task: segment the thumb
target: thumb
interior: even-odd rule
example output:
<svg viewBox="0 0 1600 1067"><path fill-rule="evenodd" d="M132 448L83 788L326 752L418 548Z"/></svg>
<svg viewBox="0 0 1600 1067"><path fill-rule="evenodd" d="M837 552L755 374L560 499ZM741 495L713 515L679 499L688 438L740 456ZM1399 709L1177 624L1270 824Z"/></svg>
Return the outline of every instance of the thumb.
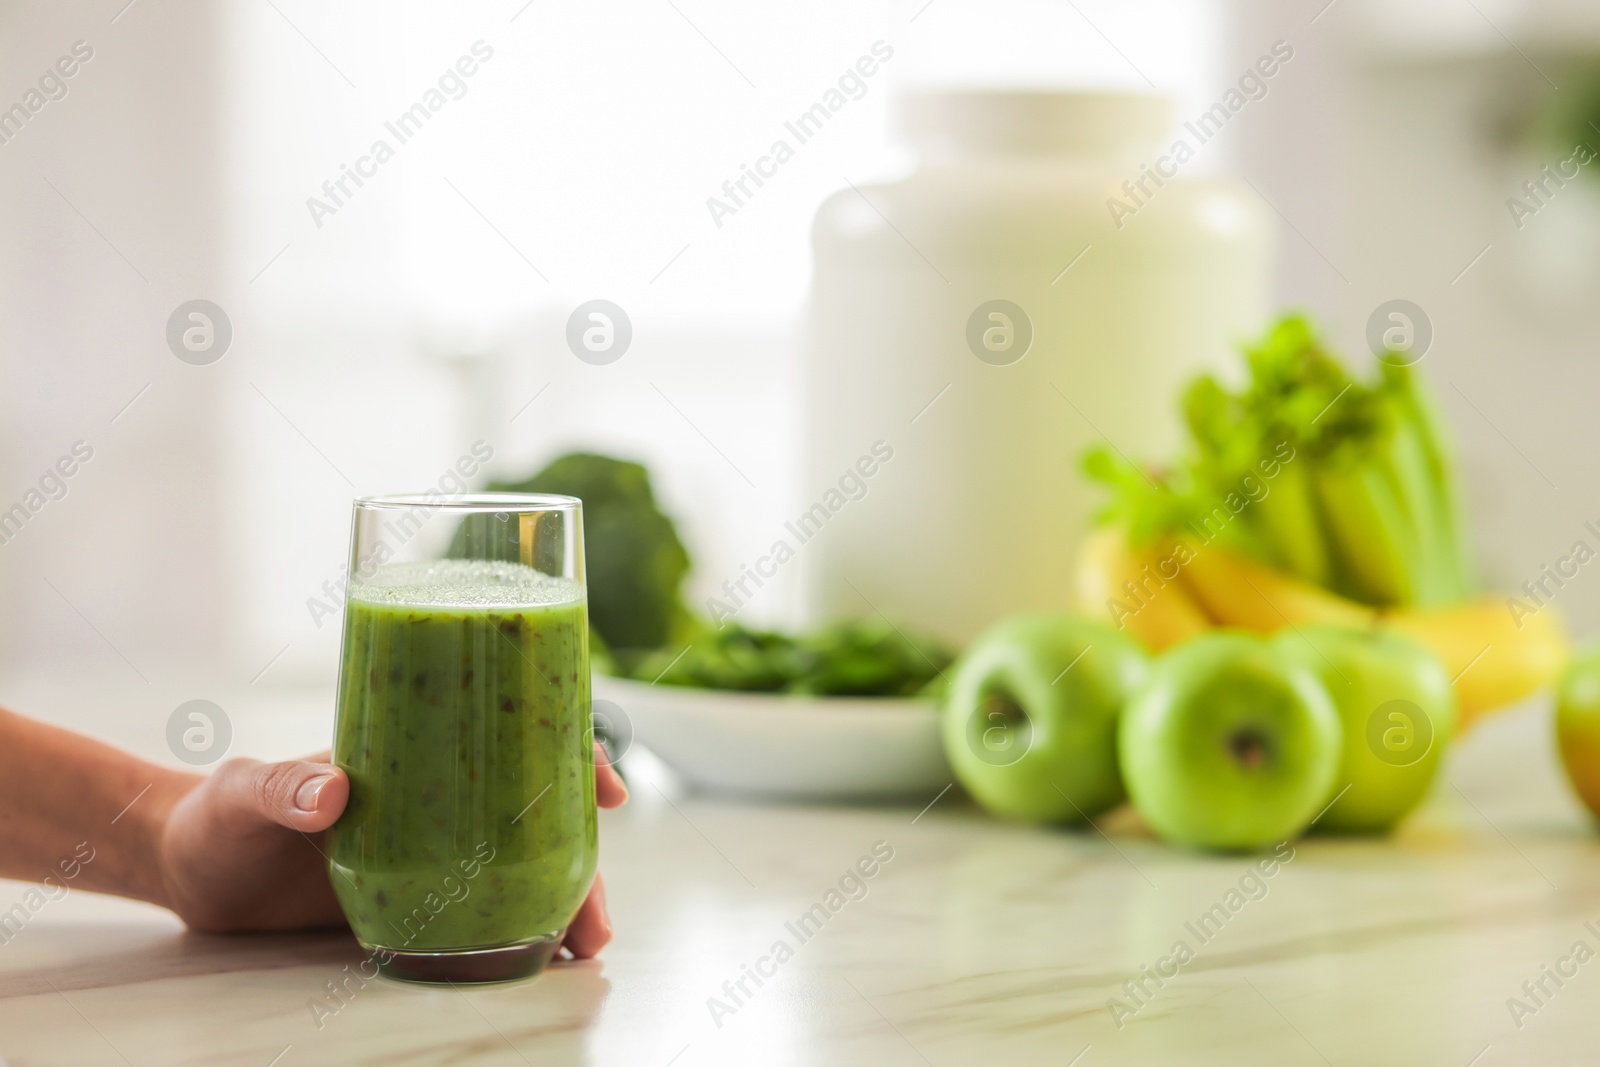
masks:
<svg viewBox="0 0 1600 1067"><path fill-rule="evenodd" d="M295 760L268 764L248 759L236 759L224 764L218 771L216 785L230 801L273 823L302 832L318 832L331 826L343 811L349 796L349 784L344 772L334 764L301 760Z"/></svg>

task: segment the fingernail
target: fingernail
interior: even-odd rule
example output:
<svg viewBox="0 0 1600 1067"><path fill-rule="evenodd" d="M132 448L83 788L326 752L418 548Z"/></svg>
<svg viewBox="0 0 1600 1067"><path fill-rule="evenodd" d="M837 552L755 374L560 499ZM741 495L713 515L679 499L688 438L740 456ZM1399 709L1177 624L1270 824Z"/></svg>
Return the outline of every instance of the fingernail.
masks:
<svg viewBox="0 0 1600 1067"><path fill-rule="evenodd" d="M310 779L303 783L296 793L295 802L298 809L305 812L315 812L319 795L322 790L332 779L332 775L324 775Z"/></svg>

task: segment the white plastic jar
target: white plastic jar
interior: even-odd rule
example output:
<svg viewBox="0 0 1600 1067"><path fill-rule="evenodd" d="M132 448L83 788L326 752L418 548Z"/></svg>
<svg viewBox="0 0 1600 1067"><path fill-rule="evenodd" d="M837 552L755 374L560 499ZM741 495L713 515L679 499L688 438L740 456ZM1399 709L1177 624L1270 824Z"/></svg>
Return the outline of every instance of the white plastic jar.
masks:
<svg viewBox="0 0 1600 1067"><path fill-rule="evenodd" d="M805 506L813 520L799 528L806 614L811 622L878 611L960 643L1006 613L1068 605L1074 554L1103 495L1080 474L1080 456L1090 444L1107 441L1133 459L1166 457L1180 438L1176 393L1196 371L1230 367L1237 344L1265 326L1271 253L1267 209L1248 187L1229 179L1189 177L1162 138L1169 128L1170 104L1147 95L1053 92L966 92L913 95L902 103L901 121L920 157L917 169L903 181L842 189L819 208L813 234L815 261L805 360Z"/></svg>

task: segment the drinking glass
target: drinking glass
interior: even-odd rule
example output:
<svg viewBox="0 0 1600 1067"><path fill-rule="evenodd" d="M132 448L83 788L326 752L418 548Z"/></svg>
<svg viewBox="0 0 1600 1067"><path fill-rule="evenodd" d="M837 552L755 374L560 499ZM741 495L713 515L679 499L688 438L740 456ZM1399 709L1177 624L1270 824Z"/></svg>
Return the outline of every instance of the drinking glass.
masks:
<svg viewBox="0 0 1600 1067"><path fill-rule="evenodd" d="M537 974L555 954L596 873L597 835L581 505L575 497L522 494L430 494L364 497L355 501L333 760L350 776L349 806L326 837L330 876L342 909L377 971L406 980L455 983L510 980Z"/></svg>

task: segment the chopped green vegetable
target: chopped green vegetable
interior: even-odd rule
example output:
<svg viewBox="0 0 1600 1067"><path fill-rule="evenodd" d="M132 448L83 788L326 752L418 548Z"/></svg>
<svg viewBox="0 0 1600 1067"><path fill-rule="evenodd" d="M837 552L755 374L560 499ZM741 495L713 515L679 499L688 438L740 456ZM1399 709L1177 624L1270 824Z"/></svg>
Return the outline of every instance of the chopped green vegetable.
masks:
<svg viewBox="0 0 1600 1067"><path fill-rule="evenodd" d="M953 659L948 650L926 636L912 635L880 619L840 623L800 639L773 632L753 630L734 624L707 631L684 648L662 648L637 661L630 672L635 679L667 685L732 690L844 696L912 696L934 683Z"/></svg>
<svg viewBox="0 0 1600 1067"><path fill-rule="evenodd" d="M801 639L799 643L807 662L808 671L791 686L792 691L821 695L865 695L911 696L937 680L954 659L950 652L930 637L906 631L879 617L836 624Z"/></svg>
<svg viewBox="0 0 1600 1067"><path fill-rule="evenodd" d="M684 647L658 649L634 663L629 673L638 680L669 685L729 690L770 692L782 690L801 669L794 640L778 633L752 630L730 623L719 630L709 630Z"/></svg>
<svg viewBox="0 0 1600 1067"><path fill-rule="evenodd" d="M1379 373L1367 382L1354 377L1318 339L1306 318L1294 314L1276 322L1261 342L1244 350L1250 376L1242 389L1232 392L1208 375L1189 383L1182 400L1190 441L1187 453L1169 469L1145 471L1104 447L1091 450L1083 459L1086 473L1109 486L1113 496L1101 517L1126 522L1136 543L1182 532L1218 543L1368 604L1401 606L1446 604L1464 598L1470 589L1452 450L1416 369L1397 360L1379 360Z"/></svg>

